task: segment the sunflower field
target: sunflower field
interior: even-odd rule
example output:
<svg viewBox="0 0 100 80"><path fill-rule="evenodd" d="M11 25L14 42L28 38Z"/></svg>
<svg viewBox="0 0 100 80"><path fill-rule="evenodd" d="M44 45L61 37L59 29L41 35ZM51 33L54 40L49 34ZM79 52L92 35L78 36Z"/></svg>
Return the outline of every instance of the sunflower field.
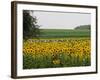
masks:
<svg viewBox="0 0 100 80"><path fill-rule="evenodd" d="M91 40L88 38L60 38L46 39L40 38L42 39L28 39L27 41L23 41L23 69L27 69L40 68L48 68L65 67L69 67L86 66L90 66L91 64L91 53L90 55L91 49Z"/></svg>

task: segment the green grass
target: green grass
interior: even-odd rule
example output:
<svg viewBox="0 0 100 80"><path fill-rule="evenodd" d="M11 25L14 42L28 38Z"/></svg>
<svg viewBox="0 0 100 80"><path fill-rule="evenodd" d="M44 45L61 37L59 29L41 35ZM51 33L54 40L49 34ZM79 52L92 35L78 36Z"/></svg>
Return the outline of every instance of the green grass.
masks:
<svg viewBox="0 0 100 80"><path fill-rule="evenodd" d="M62 37L60 38L69 37L76 37L74 38L79 37L90 37L90 30L73 30L69 29L71 30L65 29L41 29L40 32L40 39L41 37L44 38L58 38Z"/></svg>

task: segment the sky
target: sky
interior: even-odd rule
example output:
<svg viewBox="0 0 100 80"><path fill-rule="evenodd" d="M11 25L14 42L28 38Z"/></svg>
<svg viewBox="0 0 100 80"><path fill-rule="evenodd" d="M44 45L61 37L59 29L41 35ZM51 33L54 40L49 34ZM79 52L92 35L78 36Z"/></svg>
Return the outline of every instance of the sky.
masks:
<svg viewBox="0 0 100 80"><path fill-rule="evenodd" d="M73 29L78 26L81 25L86 25L91 24L91 14L87 13L80 13L66 12L52 12L48 11L50 12L42 11L34 11L33 14L33 16L36 16L37 20L37 24L40 25L40 29Z"/></svg>

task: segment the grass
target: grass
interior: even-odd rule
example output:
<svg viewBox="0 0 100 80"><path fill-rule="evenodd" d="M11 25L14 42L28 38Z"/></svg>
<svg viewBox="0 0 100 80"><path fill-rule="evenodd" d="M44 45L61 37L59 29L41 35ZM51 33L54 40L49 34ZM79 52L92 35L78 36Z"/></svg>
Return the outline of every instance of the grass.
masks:
<svg viewBox="0 0 100 80"><path fill-rule="evenodd" d="M75 30L61 29L41 29L40 32L41 35L39 36L42 38L56 38L63 37L61 38L68 37L89 37L90 35L90 30Z"/></svg>

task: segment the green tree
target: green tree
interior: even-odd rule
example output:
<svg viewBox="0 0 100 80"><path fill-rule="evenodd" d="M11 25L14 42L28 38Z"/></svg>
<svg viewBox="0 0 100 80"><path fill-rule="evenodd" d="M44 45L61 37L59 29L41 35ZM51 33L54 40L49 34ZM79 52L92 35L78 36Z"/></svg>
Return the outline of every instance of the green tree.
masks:
<svg viewBox="0 0 100 80"><path fill-rule="evenodd" d="M37 25L37 21L36 17L31 15L30 13L33 13L33 11L27 10L23 10L23 38L26 39L36 37L38 37L40 33L39 28L41 26Z"/></svg>
<svg viewBox="0 0 100 80"><path fill-rule="evenodd" d="M91 25L82 25L75 27L76 31L77 29L80 30L90 30L91 29Z"/></svg>

